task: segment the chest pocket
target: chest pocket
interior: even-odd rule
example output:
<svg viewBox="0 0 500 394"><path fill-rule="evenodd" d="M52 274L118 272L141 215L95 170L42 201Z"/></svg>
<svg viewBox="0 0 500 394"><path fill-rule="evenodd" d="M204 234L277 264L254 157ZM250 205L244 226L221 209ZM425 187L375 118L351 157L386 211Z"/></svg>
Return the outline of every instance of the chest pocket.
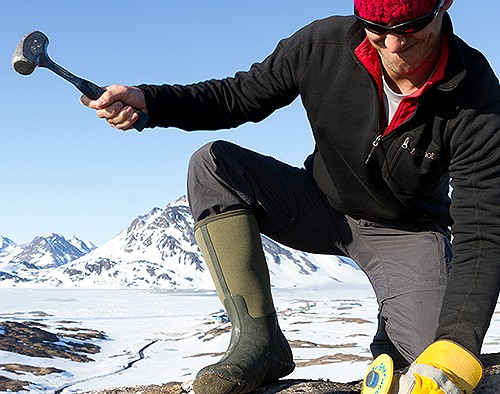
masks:
<svg viewBox="0 0 500 394"><path fill-rule="evenodd" d="M413 197L440 196L448 191L443 189L443 185L448 183L447 176L443 170L443 161L440 146L433 142L425 143L418 141L412 136L407 135L399 138L388 146L386 151L382 168L383 175L389 187L397 194L401 196Z"/></svg>

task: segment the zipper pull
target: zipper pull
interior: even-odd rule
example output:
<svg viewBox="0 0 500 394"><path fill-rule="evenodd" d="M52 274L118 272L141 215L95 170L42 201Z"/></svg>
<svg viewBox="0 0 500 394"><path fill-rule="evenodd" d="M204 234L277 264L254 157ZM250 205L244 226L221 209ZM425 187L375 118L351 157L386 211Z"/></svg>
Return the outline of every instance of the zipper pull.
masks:
<svg viewBox="0 0 500 394"><path fill-rule="evenodd" d="M410 141L411 141L411 137L407 136L409 137L406 137L406 138L401 146L402 149L407 150L408 150Z"/></svg>
<svg viewBox="0 0 500 394"><path fill-rule="evenodd" d="M367 158L365 162L365 165L367 165L377 146L378 146L380 141L382 137L382 135L381 134L377 136L375 140L373 140L372 145L372 147Z"/></svg>

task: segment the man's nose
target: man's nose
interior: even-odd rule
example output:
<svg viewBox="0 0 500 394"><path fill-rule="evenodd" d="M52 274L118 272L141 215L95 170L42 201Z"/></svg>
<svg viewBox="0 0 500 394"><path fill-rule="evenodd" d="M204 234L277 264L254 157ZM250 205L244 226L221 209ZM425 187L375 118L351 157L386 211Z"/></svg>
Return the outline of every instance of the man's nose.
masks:
<svg viewBox="0 0 500 394"><path fill-rule="evenodd" d="M392 33L387 33L385 39L385 45L388 50L392 53L396 53L404 49L404 48L406 44L406 39L404 35L400 35Z"/></svg>

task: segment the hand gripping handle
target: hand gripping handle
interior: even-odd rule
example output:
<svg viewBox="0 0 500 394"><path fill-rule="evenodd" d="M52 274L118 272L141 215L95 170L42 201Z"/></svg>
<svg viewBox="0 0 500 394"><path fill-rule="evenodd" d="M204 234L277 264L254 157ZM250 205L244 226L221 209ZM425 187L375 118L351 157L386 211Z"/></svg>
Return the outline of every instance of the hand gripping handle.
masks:
<svg viewBox="0 0 500 394"><path fill-rule="evenodd" d="M77 88L86 96L93 100L98 99L106 90L87 80L82 79L80 83L78 84ZM136 130L140 132L145 128L149 120L149 116L145 113L136 109L135 111L139 117L137 121L133 125Z"/></svg>

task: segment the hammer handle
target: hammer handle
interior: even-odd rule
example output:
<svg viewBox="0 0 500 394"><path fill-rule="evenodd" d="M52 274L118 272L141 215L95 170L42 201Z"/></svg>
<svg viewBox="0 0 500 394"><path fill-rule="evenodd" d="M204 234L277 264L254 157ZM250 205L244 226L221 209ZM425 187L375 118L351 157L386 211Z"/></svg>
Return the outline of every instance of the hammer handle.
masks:
<svg viewBox="0 0 500 394"><path fill-rule="evenodd" d="M74 85L78 90L91 99L94 100L98 99L105 91L104 89L89 81L75 75L50 59L47 55L40 56L39 65L49 69L61 77ZM138 120L134 124L134 128L140 132L145 128L150 117L145 113L141 111L135 110L139 116Z"/></svg>

